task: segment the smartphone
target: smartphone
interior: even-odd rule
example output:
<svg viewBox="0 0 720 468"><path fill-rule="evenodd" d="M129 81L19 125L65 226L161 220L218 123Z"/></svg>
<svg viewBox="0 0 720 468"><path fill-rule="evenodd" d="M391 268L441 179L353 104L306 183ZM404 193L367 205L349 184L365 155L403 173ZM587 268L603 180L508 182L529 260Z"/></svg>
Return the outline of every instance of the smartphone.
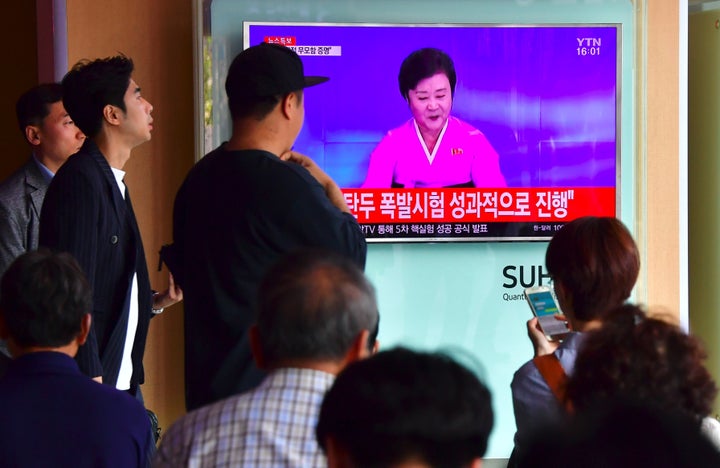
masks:
<svg viewBox="0 0 720 468"><path fill-rule="evenodd" d="M562 313L555 297L554 292L549 286L538 286L525 289L524 294L533 313L538 319L539 324L548 341L561 341L564 336L571 331L566 322L555 318L555 315Z"/></svg>

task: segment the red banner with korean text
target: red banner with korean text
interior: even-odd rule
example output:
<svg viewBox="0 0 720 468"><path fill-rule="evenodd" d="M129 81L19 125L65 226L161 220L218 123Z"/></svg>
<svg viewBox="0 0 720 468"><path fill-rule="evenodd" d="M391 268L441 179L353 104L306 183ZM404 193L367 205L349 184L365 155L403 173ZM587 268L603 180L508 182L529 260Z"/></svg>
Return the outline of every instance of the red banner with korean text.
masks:
<svg viewBox="0 0 720 468"><path fill-rule="evenodd" d="M578 188L515 188L493 189L471 188L411 189L341 189L351 211L361 224L400 223L497 222L568 222L573 219L587 215L602 216L616 216L616 189L612 187L582 187Z"/></svg>

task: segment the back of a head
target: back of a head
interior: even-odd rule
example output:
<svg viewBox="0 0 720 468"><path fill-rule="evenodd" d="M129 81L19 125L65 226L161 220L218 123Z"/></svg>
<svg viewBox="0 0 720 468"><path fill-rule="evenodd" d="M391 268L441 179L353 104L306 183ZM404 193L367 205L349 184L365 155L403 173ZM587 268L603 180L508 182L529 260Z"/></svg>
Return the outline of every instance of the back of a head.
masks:
<svg viewBox="0 0 720 468"><path fill-rule="evenodd" d="M24 253L13 262L3 276L0 285L0 312L10 336L17 346L24 348L37 347L54 348L68 345L81 331L81 324L85 315L91 311L92 299L91 289L79 265L71 255L66 253L53 253L44 249Z"/></svg>
<svg viewBox="0 0 720 468"><path fill-rule="evenodd" d="M532 438L517 463L517 468L639 468L643 467L664 468L707 468L720 466L720 454L708 439L703 435L694 419L667 409L624 400L616 400L605 402L577 416L568 422L544 428Z"/></svg>
<svg viewBox="0 0 720 468"><path fill-rule="evenodd" d="M63 100L63 89L61 84L57 83L48 83L38 85L28 90L19 97L16 103L16 115L19 128L25 138L25 128L30 125L40 126L44 118L48 116L50 112L50 105Z"/></svg>
<svg viewBox="0 0 720 468"><path fill-rule="evenodd" d="M589 333L577 358L573 373L568 382L566 395L579 412L608 400L620 398L641 401L649 401L660 407L685 414L697 421L710 414L717 390L714 380L703 364L707 356L700 342L694 337L685 333L675 325L660 319L647 317L638 306L626 305L610 312L602 328Z"/></svg>
<svg viewBox="0 0 720 468"><path fill-rule="evenodd" d="M401 65L398 77L398 83L401 94L407 101L409 90L415 89L420 81L431 77L439 73L445 74L448 78L451 89L451 95L454 95L457 78L453 60L444 52L435 48L423 48L413 52L404 59Z"/></svg>
<svg viewBox="0 0 720 468"><path fill-rule="evenodd" d="M261 343L263 356L269 367L286 360L341 361L364 329L370 332L369 346L373 345L377 333L379 318L374 288L359 268L350 260L338 254L322 250L304 250L286 255L268 271L259 288L258 296L257 329Z"/></svg>
<svg viewBox="0 0 720 468"><path fill-rule="evenodd" d="M317 440L327 453L329 441L343 450L355 467L388 467L402 462L415 461L434 467L458 467L466 466L484 455L493 423L490 392L472 372L446 355L416 352L400 347L351 364L342 371L326 395L321 408L317 429Z"/></svg>
<svg viewBox="0 0 720 468"><path fill-rule="evenodd" d="M619 306L628 299L637 280L640 267L639 252L630 232L618 219L610 217L581 217L570 222L554 235L549 244L546 254L546 267L556 282L561 282L565 289L571 295L574 317L582 321L602 319L609 310Z"/></svg>
<svg viewBox="0 0 720 468"><path fill-rule="evenodd" d="M77 63L65 76L62 81L64 94L63 101L65 108L77 126L88 138L95 138L102 127L103 117L103 109L109 104L126 111L124 97L129 85L134 66L131 59L123 55L119 55L91 61L84 60Z"/></svg>
<svg viewBox="0 0 720 468"><path fill-rule="evenodd" d="M298 99L302 99L302 89L324 82L329 78L314 76L304 76L303 64L297 53L285 46L267 43L262 43L243 50L233 60L229 68L225 84L225 88L228 99L229 108L233 121L251 118L257 121L263 120L288 93L297 93Z"/></svg>

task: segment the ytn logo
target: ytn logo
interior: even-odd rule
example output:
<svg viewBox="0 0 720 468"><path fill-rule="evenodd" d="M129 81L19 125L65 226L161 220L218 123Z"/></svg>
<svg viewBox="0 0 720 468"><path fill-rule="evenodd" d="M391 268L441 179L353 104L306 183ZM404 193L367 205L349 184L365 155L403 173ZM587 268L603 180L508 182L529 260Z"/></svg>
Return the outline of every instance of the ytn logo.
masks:
<svg viewBox="0 0 720 468"><path fill-rule="evenodd" d="M578 38L580 37L576 38L579 47L601 47L602 42L602 38L595 38L591 37L585 38Z"/></svg>

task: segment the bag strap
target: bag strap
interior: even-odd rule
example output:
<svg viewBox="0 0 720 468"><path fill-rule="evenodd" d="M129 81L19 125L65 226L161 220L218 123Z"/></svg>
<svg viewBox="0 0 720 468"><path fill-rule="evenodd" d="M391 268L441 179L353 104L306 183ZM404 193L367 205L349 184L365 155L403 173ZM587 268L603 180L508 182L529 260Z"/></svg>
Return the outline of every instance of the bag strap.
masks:
<svg viewBox="0 0 720 468"><path fill-rule="evenodd" d="M555 353L545 355L536 357L532 360L543 378L546 382L559 403L569 411L572 409L570 403L566 401L565 393L568 377Z"/></svg>

